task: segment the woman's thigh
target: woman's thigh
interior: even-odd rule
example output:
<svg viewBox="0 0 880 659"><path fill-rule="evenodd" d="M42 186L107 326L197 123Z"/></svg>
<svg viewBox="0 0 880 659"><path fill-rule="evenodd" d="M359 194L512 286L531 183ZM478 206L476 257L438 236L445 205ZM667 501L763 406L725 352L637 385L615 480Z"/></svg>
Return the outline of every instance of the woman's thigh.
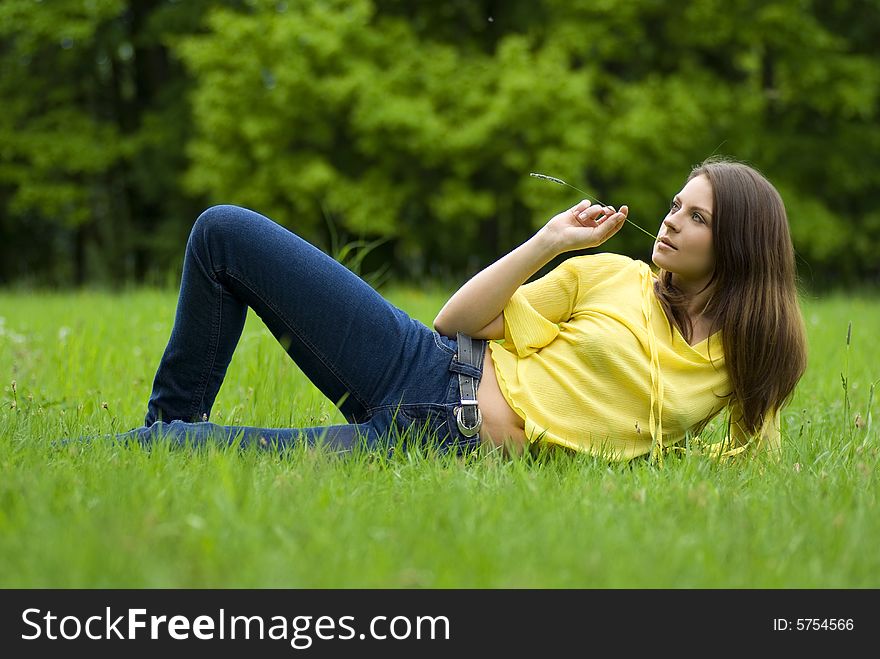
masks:
<svg viewBox="0 0 880 659"><path fill-rule="evenodd" d="M280 225L256 212L233 206L218 206L205 211L194 226L192 240L200 242L209 256L208 266L229 291L253 308L305 375L338 406L350 421L364 421L376 407L420 398L419 389L437 391L437 386L449 380L442 363L452 357L448 342L383 298L377 291L334 259Z"/></svg>

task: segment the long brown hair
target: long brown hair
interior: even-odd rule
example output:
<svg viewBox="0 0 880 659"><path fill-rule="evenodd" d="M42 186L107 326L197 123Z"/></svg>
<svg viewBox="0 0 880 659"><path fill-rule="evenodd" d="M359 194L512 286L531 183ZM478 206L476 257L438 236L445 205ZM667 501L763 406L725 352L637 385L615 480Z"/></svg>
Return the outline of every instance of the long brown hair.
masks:
<svg viewBox="0 0 880 659"><path fill-rule="evenodd" d="M789 399L805 369L807 357L804 325L799 305L794 251L783 201L774 186L757 170L742 163L723 158L711 158L694 167L687 180L703 175L710 181L713 193L713 248L715 256L715 270L710 284L711 296L703 314L711 319L711 333L720 330L726 365L732 388L732 395L741 405L743 417L739 422L748 433L754 434L761 428L768 412L779 410ZM655 289L661 304L685 337L690 341L692 325L686 310L687 298L672 285L672 273L661 269Z"/></svg>

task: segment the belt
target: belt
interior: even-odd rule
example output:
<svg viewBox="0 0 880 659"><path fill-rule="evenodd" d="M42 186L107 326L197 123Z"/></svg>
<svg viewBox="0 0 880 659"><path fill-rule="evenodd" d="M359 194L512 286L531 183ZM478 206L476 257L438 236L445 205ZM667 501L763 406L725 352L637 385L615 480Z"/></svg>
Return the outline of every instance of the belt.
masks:
<svg viewBox="0 0 880 659"><path fill-rule="evenodd" d="M460 405L455 408L455 416L458 428L462 435L467 438L478 437L482 422L482 416L478 406L477 391L481 376L486 342L458 332L457 337L458 352L455 361L456 367L452 368L458 375L460 400Z"/></svg>

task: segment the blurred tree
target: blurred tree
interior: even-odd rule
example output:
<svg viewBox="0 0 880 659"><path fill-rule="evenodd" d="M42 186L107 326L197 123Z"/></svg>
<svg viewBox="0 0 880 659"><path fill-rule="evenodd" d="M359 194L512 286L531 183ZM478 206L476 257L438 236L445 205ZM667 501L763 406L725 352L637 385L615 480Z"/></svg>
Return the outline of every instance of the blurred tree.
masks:
<svg viewBox="0 0 880 659"><path fill-rule="evenodd" d="M95 214L107 214L117 203L106 177L123 158L123 142L118 126L107 120L114 72L110 55L117 40L112 32L101 28L122 11L123 3L112 0L93 3L89 11L84 11L81 2L61 1L49 10L40 3L11 0L0 4L0 39L2 44L0 89L4 110L0 115L0 183L4 194L3 244L13 246L0 265L5 278L22 274L21 265L49 269L53 252L58 249L57 240L71 240L75 271L58 273L83 281L86 244L90 231L95 235L91 219Z"/></svg>
<svg viewBox="0 0 880 659"><path fill-rule="evenodd" d="M354 3L292 3L252 2L247 16L223 11L211 23L212 33L188 42L182 53L199 84L194 90L199 125L206 126L223 114L222 129L195 134L191 189L214 198L243 186L240 198L309 235L324 212L353 231L398 237L396 255L409 273L421 273L434 259L457 270L470 269L515 245L555 210L577 200L576 194L524 178L533 169L563 177L611 204L630 203L633 220L653 231L690 167L712 153L731 154L764 170L784 193L799 253L815 278L877 276L876 260L867 255L878 243L870 209L876 206L877 169L870 166L874 151L862 147L877 140L877 13L870 4L856 0L811 4L795 0L699 0L684 5L645 0L546 0L540 3L453 2L428 6L389 0ZM248 79L211 78L246 42L251 44ZM645 257L651 247L640 232L622 233L613 249ZM224 177L216 165L243 166L236 154L249 149L263 155L244 170ZM847 41L845 23L865 13L854 42ZM838 226L839 199L847 199L847 226ZM266 132L245 129L229 118L245 117ZM214 152L220 134L235 140ZM303 143L295 134L323 140ZM247 91L236 98L233 84ZM256 46L256 34L268 36Z"/></svg>
<svg viewBox="0 0 880 659"><path fill-rule="evenodd" d="M589 158L590 135L598 109L588 102L591 72L570 72L565 52L554 42L537 47L525 36L511 34L501 40L493 56L434 40L421 40L409 23L396 16L380 16L368 0L348 2L252 2L246 15L226 9L210 13L208 33L182 41L179 52L198 82L192 93L197 129L190 143L192 165L187 180L191 192L257 208L314 241L327 221L341 224L352 235L394 236L395 258L411 274L438 274L434 266L462 271L531 234L535 221L568 201L566 192L528 179L529 170L544 168L579 171Z"/></svg>
<svg viewBox="0 0 880 659"><path fill-rule="evenodd" d="M398 0L246 0L224 2L157 0L4 0L0 7L0 184L0 279L38 272L46 279L143 278L151 266L160 271L178 265L185 235L198 211L209 203L239 203L263 212L327 249L335 239L390 238L380 249L399 275L467 274L522 241L553 213L579 200L578 192L527 177L531 170L561 177L609 204L630 204L632 220L653 232L690 167L712 153L728 154L757 166L777 184L788 206L796 247L813 284L880 278L878 193L880 2L876 0L695 0L683 4L648 0L486 0L415 3ZM635 229L620 233L607 248L646 259L651 241Z"/></svg>
<svg viewBox="0 0 880 659"><path fill-rule="evenodd" d="M0 281L26 278L45 282L81 284L90 279L117 282L143 279L160 245L173 241L180 253L181 215L191 215L201 205L179 191L179 178L185 166L184 147L191 122L185 92L190 83L165 42L178 32L191 33L197 30L205 7L218 4L201 0L186 3L164 0L52 0L4 0L0 7L0 94L4 110L0 115L0 227L4 258L0 259Z"/></svg>

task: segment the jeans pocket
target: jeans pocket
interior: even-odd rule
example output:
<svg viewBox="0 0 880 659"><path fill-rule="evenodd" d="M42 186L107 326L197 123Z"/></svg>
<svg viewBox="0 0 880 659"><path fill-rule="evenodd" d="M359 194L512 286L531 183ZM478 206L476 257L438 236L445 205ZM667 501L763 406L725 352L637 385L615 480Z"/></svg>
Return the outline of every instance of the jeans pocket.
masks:
<svg viewBox="0 0 880 659"><path fill-rule="evenodd" d="M456 349L449 345L447 345L446 341L455 342L450 339L443 337L435 330L431 330L434 341L436 346L451 356L454 356L456 353Z"/></svg>

